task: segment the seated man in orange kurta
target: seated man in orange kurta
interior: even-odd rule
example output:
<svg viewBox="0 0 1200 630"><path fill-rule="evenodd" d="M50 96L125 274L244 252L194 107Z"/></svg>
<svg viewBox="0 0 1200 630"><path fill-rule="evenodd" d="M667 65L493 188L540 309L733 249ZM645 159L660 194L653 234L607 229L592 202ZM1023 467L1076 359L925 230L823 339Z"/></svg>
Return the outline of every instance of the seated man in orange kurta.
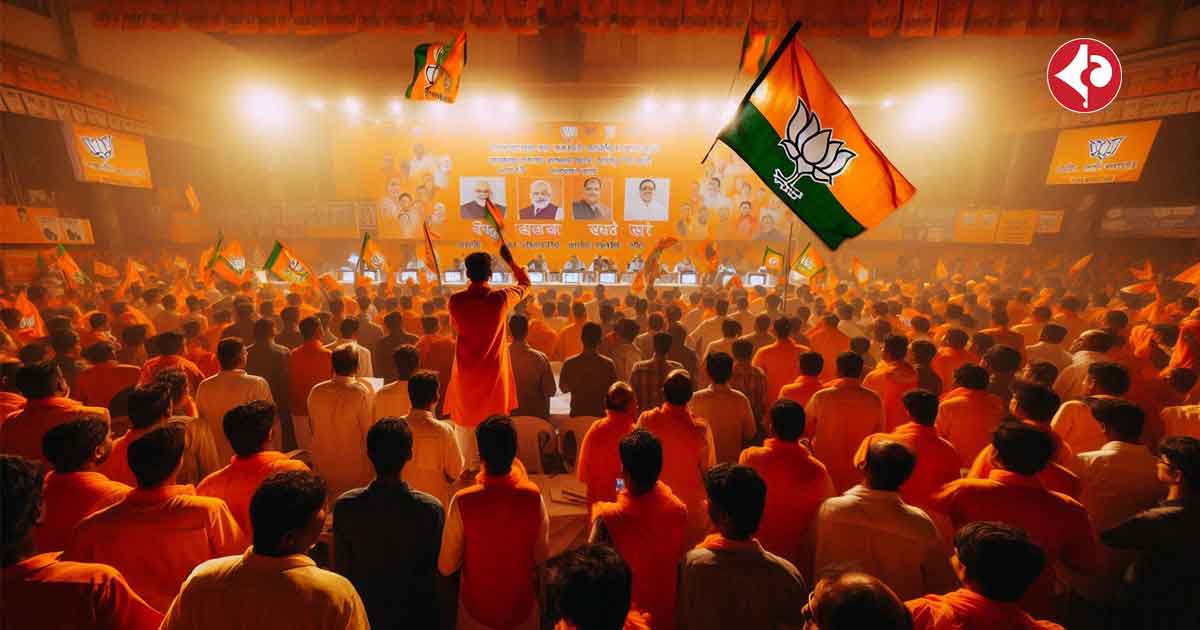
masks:
<svg viewBox="0 0 1200 630"><path fill-rule="evenodd" d="M907 361L908 342L906 337L894 334L887 337L883 345L882 360L876 368L863 379L863 386L879 395L884 405L885 429L890 431L906 421L908 416L902 401L903 394L917 387L917 372Z"/></svg>
<svg viewBox="0 0 1200 630"><path fill-rule="evenodd" d="M97 470L98 464L104 461L112 451L112 443L107 422L96 416L83 416L50 429L43 438L43 452L55 471L47 477L43 491L43 518L34 531L34 540L39 549L46 551L60 551L65 549L77 524L90 514L122 500L133 489L128 485L110 480Z"/></svg>
<svg viewBox="0 0 1200 630"><path fill-rule="evenodd" d="M153 429L132 443L128 452L129 464L137 478L138 486L122 501L87 517L79 524L64 556L72 560L110 564L123 572L134 588L157 610L166 610L187 577L196 566L207 560L243 552L248 543L224 501L195 495L193 486L175 485L176 474L182 461L187 431L181 423L171 422Z"/></svg>
<svg viewBox="0 0 1200 630"><path fill-rule="evenodd" d="M445 396L444 409L454 422L461 452L469 459L467 470L478 469L478 451L474 444L474 429L483 419L495 414L507 414L518 405L515 381L513 377L506 338L506 326L511 309L525 296L531 283L522 266L514 262L513 257L506 245L501 245L500 256L509 266L517 282L516 286L494 289L489 286L493 258L485 252L474 252L466 257L465 266L470 286L450 296L449 307L452 324L458 336L455 348L455 358Z"/></svg>
<svg viewBox="0 0 1200 630"><path fill-rule="evenodd" d="M309 469L304 463L290 458L279 451L269 450L276 411L274 403L259 400L241 404L228 411L223 418L223 430L235 453L233 460L226 466L204 478L197 487L197 495L215 497L224 500L246 536L252 539L253 533L250 518L250 502L260 483L266 478L276 473Z"/></svg>
<svg viewBox="0 0 1200 630"><path fill-rule="evenodd" d="M34 529L41 517L42 479L35 464L18 456L0 455L0 479L3 508L0 513L4 535L0 541L3 546L1 592L5 601L0 608L0 628L35 628L117 630L153 630L159 627L163 616L136 594L119 571L103 564L59 561L60 553L39 553L34 540Z"/></svg>
<svg viewBox="0 0 1200 630"><path fill-rule="evenodd" d="M11 414L0 423L0 452L19 456L38 462L43 462L42 439L47 430L83 414L95 415L111 421L107 408L85 406L68 397L69 390L58 367L49 361L24 365L17 372L14 378L17 389L26 400L24 408Z"/></svg>
<svg viewBox="0 0 1200 630"><path fill-rule="evenodd" d="M984 629L1027 630L1063 630L1054 622L1035 620L1017 603L1038 578L1047 562L1046 555L1021 529L997 522L975 522L962 527L955 536L955 550L952 563L963 587L944 595L934 594L905 602L913 618L913 630L967 630Z"/></svg>
<svg viewBox="0 0 1200 630"><path fill-rule="evenodd" d="M636 609L649 613L655 627L675 628L677 568L687 551L687 508L659 478L663 465L663 445L653 434L645 429L638 429L620 439L619 449L625 487L616 497L616 502L603 502L593 505L591 542L611 543L634 572L632 600Z"/></svg>

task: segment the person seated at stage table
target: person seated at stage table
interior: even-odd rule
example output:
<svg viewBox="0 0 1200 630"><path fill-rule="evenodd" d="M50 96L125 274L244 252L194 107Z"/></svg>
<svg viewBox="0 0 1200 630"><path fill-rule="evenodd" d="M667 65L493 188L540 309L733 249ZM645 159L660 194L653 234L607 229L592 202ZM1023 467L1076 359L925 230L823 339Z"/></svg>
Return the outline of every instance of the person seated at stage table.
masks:
<svg viewBox="0 0 1200 630"><path fill-rule="evenodd" d="M644 264L644 260L640 254L635 254L633 258L632 257L627 265L626 271L630 273L636 273L643 270Z"/></svg>
<svg viewBox="0 0 1200 630"><path fill-rule="evenodd" d="M120 572L109 565L61 561L61 553L41 551L36 541L36 528L43 515L43 479L36 464L20 457L0 454L0 491L3 507L0 513L4 533L0 541L3 546L3 579L0 590L4 595L4 604L0 609L0 626L7 628L44 628L114 630L157 630L163 616L143 600L132 588Z"/></svg>
<svg viewBox="0 0 1200 630"><path fill-rule="evenodd" d="M677 263L672 270L675 273L680 273L687 272L694 273L696 272L696 268L690 257L686 257Z"/></svg>
<svg viewBox="0 0 1200 630"><path fill-rule="evenodd" d="M526 266L527 271L534 272L549 272L548 264L544 257L544 255L539 253L537 256L529 261Z"/></svg>
<svg viewBox="0 0 1200 630"><path fill-rule="evenodd" d="M584 265L577 255L572 254L567 261L563 264L562 271L565 272L582 272L584 269Z"/></svg>

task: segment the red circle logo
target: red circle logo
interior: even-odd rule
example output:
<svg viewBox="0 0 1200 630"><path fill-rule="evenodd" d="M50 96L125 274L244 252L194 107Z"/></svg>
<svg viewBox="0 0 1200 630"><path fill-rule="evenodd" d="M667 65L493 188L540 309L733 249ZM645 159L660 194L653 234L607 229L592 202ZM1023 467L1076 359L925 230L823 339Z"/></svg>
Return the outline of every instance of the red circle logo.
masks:
<svg viewBox="0 0 1200 630"><path fill-rule="evenodd" d="M1096 112L1104 109L1115 99L1121 87L1123 71L1119 60L1113 49L1101 41L1090 38L1075 38L1061 45L1051 57L1047 66L1046 79L1050 93L1059 104L1070 111L1083 114Z"/></svg>

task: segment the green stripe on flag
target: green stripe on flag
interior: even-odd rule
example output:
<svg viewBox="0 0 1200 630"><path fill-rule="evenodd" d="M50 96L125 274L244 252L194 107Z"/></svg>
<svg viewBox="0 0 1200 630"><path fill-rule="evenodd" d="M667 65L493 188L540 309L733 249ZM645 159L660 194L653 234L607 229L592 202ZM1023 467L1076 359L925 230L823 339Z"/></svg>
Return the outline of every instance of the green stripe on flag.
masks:
<svg viewBox="0 0 1200 630"><path fill-rule="evenodd" d="M831 249L835 249L845 240L860 234L866 229L846 211L827 186L802 176L793 186L803 193L801 200L793 200L775 185L774 170L778 169L785 174L794 173L795 165L778 144L780 137L760 111L747 100L740 105L735 119L722 130L718 138L742 158L755 172L764 184L822 239Z"/></svg>
<svg viewBox="0 0 1200 630"><path fill-rule="evenodd" d="M276 261L282 252L283 246L279 241L275 241L272 251L267 258L263 268L265 270L272 270L273 267Z"/></svg>
<svg viewBox="0 0 1200 630"><path fill-rule="evenodd" d="M412 91L419 78L421 78L427 64L429 43L418 45L414 51L414 69L412 79L406 89L405 94L406 98L413 99Z"/></svg>

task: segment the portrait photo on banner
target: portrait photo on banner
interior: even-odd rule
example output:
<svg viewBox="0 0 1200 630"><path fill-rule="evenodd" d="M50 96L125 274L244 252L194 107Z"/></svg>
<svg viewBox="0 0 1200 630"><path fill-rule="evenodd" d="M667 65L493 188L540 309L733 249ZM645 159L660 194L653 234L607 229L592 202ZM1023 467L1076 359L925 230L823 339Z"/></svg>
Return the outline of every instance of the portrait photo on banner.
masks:
<svg viewBox="0 0 1200 630"><path fill-rule="evenodd" d="M659 222L668 220L668 211L670 200L670 179L646 177L642 178L631 177L625 179L624 220L629 221L654 221Z"/></svg>
<svg viewBox="0 0 1200 630"><path fill-rule="evenodd" d="M608 222L614 220L613 209L614 186L612 178L604 177L589 176L571 178L571 219L578 221L601 221Z"/></svg>
<svg viewBox="0 0 1200 630"><path fill-rule="evenodd" d="M564 182L561 177L548 176L546 177L524 176L518 178L517 191L520 210L518 216L520 221L560 221L564 218L563 203Z"/></svg>
<svg viewBox="0 0 1200 630"><path fill-rule="evenodd" d="M507 217L507 201L504 178L499 176L465 176L459 178L460 218L474 220L482 219L487 215L486 204L489 198L503 216Z"/></svg>

